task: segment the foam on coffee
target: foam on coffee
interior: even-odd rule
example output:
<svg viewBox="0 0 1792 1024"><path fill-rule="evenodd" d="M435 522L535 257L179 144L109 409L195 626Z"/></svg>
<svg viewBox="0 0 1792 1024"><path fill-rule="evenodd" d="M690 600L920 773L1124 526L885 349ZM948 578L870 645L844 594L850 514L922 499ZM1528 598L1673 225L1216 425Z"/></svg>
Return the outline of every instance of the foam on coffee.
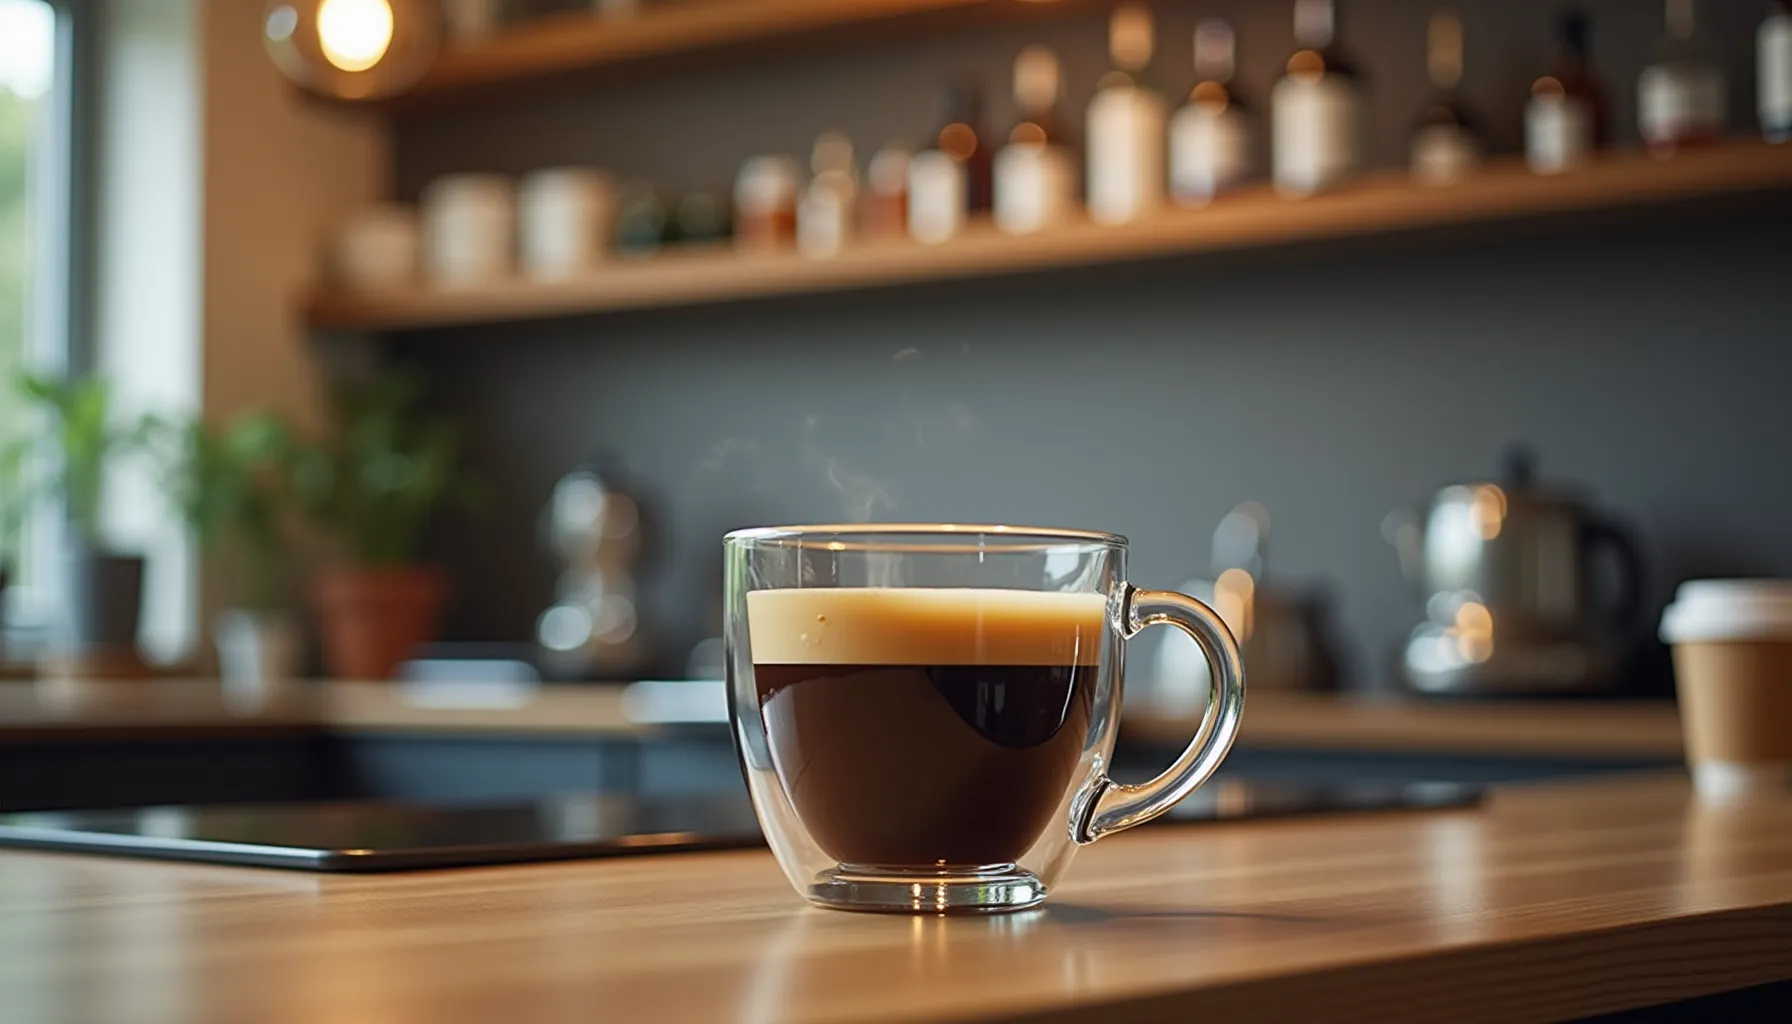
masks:
<svg viewBox="0 0 1792 1024"><path fill-rule="evenodd" d="M967 588L816 588L754 591L747 594L749 639L753 661L760 664L859 665L1097 665L1105 627L1106 599L1102 594Z"/></svg>

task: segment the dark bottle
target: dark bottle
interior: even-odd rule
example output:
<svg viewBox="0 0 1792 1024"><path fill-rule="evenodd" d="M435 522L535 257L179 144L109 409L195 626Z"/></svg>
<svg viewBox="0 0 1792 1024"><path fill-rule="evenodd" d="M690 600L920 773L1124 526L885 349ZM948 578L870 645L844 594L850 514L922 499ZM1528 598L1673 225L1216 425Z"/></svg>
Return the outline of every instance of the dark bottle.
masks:
<svg viewBox="0 0 1792 1024"><path fill-rule="evenodd" d="M1609 118L1606 94L1590 72L1588 20L1583 12L1573 11L1563 14L1558 27L1559 51L1555 67L1533 83L1525 117L1526 155L1533 172L1551 175L1584 163L1609 142Z"/></svg>
<svg viewBox="0 0 1792 1024"><path fill-rule="evenodd" d="M982 96L980 87L974 80L964 79L949 84L943 93L943 123L935 137L935 148L951 157L964 167L966 207L972 213L988 211L992 204L992 148L981 132L982 114Z"/></svg>
<svg viewBox="0 0 1792 1024"><path fill-rule="evenodd" d="M1434 91L1417 121L1410 142L1411 171L1416 179L1426 184L1451 184L1468 175L1480 163L1483 147L1476 123L1463 104L1458 89L1462 75L1463 57L1462 29L1460 20L1453 15L1437 14L1431 19L1428 32L1428 72Z"/></svg>

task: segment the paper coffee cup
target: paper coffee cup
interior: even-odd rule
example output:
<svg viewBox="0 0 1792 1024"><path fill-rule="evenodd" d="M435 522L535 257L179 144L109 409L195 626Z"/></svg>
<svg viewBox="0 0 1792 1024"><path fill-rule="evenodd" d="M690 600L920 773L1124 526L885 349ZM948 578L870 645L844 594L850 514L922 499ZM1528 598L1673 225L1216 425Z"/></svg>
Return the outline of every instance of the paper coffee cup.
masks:
<svg viewBox="0 0 1792 1024"><path fill-rule="evenodd" d="M1726 799L1773 791L1792 791L1792 580L1701 580L1683 584L1662 617L1660 636L1672 648L1688 762L1700 795L1712 799Z"/></svg>

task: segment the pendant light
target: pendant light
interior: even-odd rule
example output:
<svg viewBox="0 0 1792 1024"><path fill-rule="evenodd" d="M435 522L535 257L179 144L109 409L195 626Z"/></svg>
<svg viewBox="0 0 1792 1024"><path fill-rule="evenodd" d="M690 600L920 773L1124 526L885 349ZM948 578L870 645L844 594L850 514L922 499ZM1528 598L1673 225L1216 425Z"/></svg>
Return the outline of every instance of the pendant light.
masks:
<svg viewBox="0 0 1792 1024"><path fill-rule="evenodd" d="M411 86L426 72L441 46L441 14L434 0L270 0L263 20L264 40L274 64L292 81L319 94L350 100L369 100L393 95Z"/></svg>

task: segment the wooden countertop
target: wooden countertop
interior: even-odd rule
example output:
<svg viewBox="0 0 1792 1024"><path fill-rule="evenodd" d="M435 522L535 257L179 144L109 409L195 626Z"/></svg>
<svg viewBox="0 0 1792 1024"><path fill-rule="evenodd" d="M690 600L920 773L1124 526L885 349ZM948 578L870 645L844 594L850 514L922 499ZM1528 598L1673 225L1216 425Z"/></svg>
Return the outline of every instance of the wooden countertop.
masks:
<svg viewBox="0 0 1792 1024"><path fill-rule="evenodd" d="M281 686L254 697L232 695L211 681L0 682L0 739L82 739L100 737L319 729L351 733L469 734L560 737L649 735L665 727L632 705L621 686L549 686L492 691L418 690L395 683L304 683ZM1248 697L1240 743L1252 747L1607 758L1679 758L1682 751L1677 711L1671 703L1632 701L1451 701L1373 700L1337 695L1262 692ZM1185 716L1129 712L1123 731L1128 739L1181 744L1194 730L1194 722Z"/></svg>
<svg viewBox="0 0 1792 1024"><path fill-rule="evenodd" d="M1045 909L991 918L884 917L813 909L799 902L765 852L647 856L631 859L374 876L331 876L13 852L0 857L0 1018L12 1024L125 1021L238 1022L641 1020L933 1021L1001 1018L1135 1020L1229 1019L1538 1020L1601 1013L1792 978L1792 798L1726 809L1698 805L1680 778L1647 774L1499 792L1480 810L1144 828L1085 850Z"/></svg>

